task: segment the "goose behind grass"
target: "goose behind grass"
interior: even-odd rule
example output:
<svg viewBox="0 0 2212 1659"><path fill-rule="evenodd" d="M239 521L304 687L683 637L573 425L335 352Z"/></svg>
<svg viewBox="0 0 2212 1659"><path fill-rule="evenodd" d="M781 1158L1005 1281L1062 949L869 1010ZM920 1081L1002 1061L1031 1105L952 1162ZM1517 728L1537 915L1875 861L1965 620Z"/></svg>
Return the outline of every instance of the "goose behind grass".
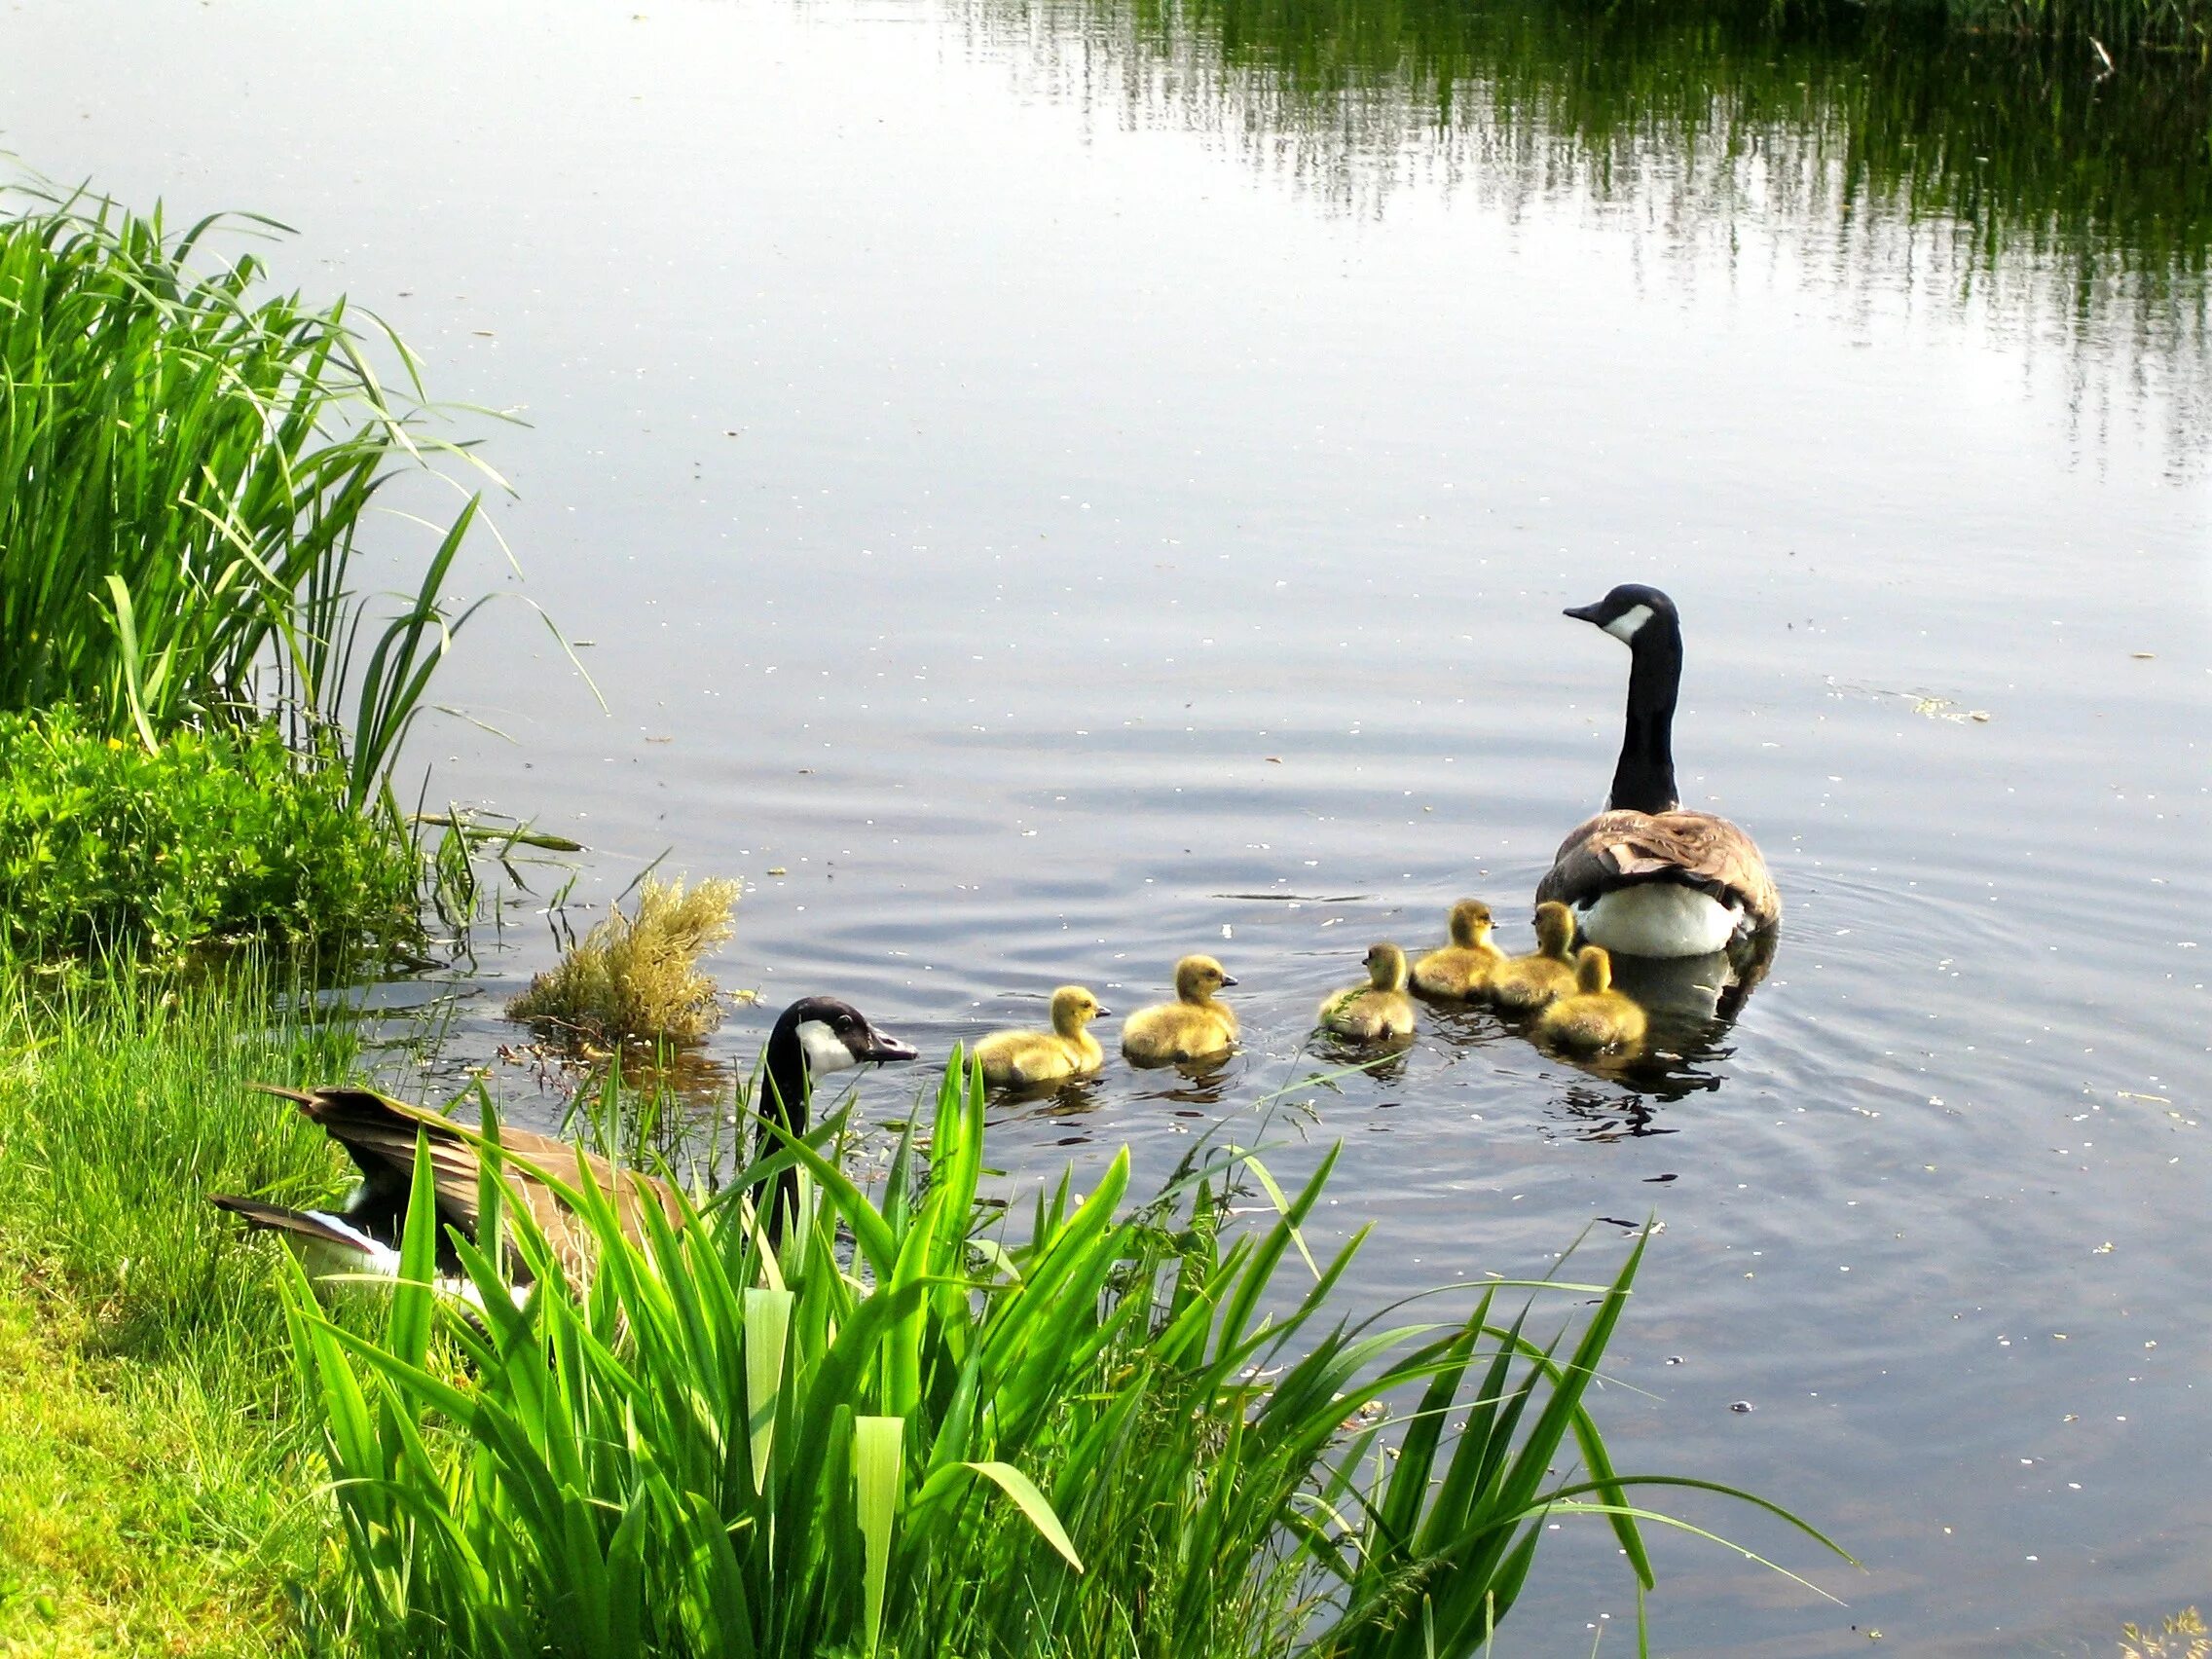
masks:
<svg viewBox="0 0 2212 1659"><path fill-rule="evenodd" d="M1487 903L1469 898L1453 905L1448 922L1450 944L1420 956L1412 969L1411 982L1416 990L1438 999L1468 1000L1483 996L1493 974L1506 961L1505 953L1492 942L1493 915Z"/></svg>
<svg viewBox="0 0 2212 1659"><path fill-rule="evenodd" d="M1174 977L1178 1001L1146 1007L1129 1015L1124 1025L1122 1044L1124 1055L1136 1064L1155 1065L1210 1058L1225 1053L1235 1044L1239 1030L1235 1011L1215 998L1215 991L1237 983L1213 957L1193 954L1179 960Z"/></svg>
<svg viewBox="0 0 2212 1659"><path fill-rule="evenodd" d="M371 1277L395 1277L419 1148L426 1148L432 1172L441 1273L460 1285L461 1265L446 1229L476 1241L483 1192L483 1136L440 1113L399 1101L363 1087L333 1086L305 1089L259 1084L260 1089L289 1102L348 1152L360 1181L345 1202L316 1210L293 1209L247 1195L210 1195L210 1201L259 1229L281 1233L301 1244L313 1273L336 1272ZM551 1135L504 1124L497 1129L507 1199L527 1210L566 1273L588 1277L593 1252L590 1224L571 1209L556 1185L579 1186L587 1170L592 1184L613 1197L622 1231L635 1241L643 1237L646 1211L657 1208L672 1225L682 1226L685 1209L667 1180L634 1169L619 1169L605 1157ZM796 1136L806 1133L811 1088L821 1076L854 1067L915 1059L915 1049L876 1027L852 1005L831 997L807 997L785 1009L764 1049L763 1113ZM783 1212L793 1206L793 1183L781 1183L779 1209L766 1220L772 1237ZM759 1151L776 1150L765 1129Z"/></svg>
<svg viewBox="0 0 2212 1659"><path fill-rule="evenodd" d="M742 888L734 879L706 879L687 889L681 880L664 882L648 878L639 888L634 914L616 908L508 1005L509 1017L606 1048L631 1041L699 1042L720 1022L721 1011L715 980L697 967L700 956L734 934L733 910Z"/></svg>

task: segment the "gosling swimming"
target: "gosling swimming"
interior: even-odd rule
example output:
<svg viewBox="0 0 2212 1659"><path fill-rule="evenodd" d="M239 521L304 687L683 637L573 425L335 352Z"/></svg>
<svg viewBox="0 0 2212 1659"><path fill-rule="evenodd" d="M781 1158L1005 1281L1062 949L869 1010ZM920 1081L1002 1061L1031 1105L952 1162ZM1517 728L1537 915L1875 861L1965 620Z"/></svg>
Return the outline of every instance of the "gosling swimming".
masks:
<svg viewBox="0 0 2212 1659"><path fill-rule="evenodd" d="M1491 941L1493 919L1489 906L1478 900L1463 900L1454 905L1449 916L1450 945L1422 955L1412 969L1411 983L1416 990L1431 997L1465 1000L1483 996L1493 974L1507 961L1505 953Z"/></svg>
<svg viewBox="0 0 2212 1659"><path fill-rule="evenodd" d="M1488 996L1501 1009L1516 1013L1530 1013L1575 989L1576 970L1570 947L1576 930L1573 914L1566 903L1550 900L1536 907L1534 923L1538 945L1536 952L1512 958L1493 971L1486 988Z"/></svg>
<svg viewBox="0 0 2212 1659"><path fill-rule="evenodd" d="M1646 1014L1631 997L1610 988L1610 956L1603 946L1585 946L1577 962L1575 992L1548 1005L1536 1019L1536 1035L1567 1049L1591 1052L1612 1049L1632 1049L1641 1043L1646 1031Z"/></svg>
<svg viewBox="0 0 2212 1659"><path fill-rule="evenodd" d="M1415 1027L1415 1008L1406 991L1409 976L1405 955L1398 945L1383 940L1371 945L1364 959L1369 973L1369 982L1341 988L1322 1001L1317 1015L1319 1024L1332 1031L1357 1040L1370 1041L1410 1035Z"/></svg>
<svg viewBox="0 0 2212 1659"><path fill-rule="evenodd" d="M1055 990L1051 1003L1051 1031L1010 1030L989 1034L975 1045L972 1057L980 1064L986 1082L995 1086L1020 1086L1095 1073L1103 1063L1103 1049L1086 1028L1092 1019L1109 1013L1087 988L1070 985Z"/></svg>
<svg viewBox="0 0 2212 1659"><path fill-rule="evenodd" d="M1151 1065L1208 1058L1228 1052L1238 1037L1238 1019L1233 1009L1213 997L1216 990L1238 983L1216 960L1203 954L1183 957L1176 966L1174 980L1178 1001L1143 1008L1125 1019L1122 1037L1122 1053L1133 1063Z"/></svg>

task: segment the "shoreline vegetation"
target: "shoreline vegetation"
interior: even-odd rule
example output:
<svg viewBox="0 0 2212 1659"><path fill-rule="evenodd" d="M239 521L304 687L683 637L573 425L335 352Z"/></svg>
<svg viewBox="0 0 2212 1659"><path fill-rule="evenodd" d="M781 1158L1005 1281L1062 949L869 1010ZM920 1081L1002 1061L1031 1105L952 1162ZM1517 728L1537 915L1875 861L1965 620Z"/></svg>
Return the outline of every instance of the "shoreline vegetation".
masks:
<svg viewBox="0 0 2212 1659"><path fill-rule="evenodd" d="M217 246L282 229L251 215L213 216L180 233L106 200L20 181L0 188L0 950L81 963L108 949L173 964L258 938L319 954L332 972L418 955L431 900L447 898L480 830L450 825L436 847L400 809L391 772L446 651L492 593L464 603L448 591L482 499L468 493L424 552L404 554L387 529L420 517L381 509L401 480L457 483L444 463L504 488L427 400L413 355L394 332L342 299L320 308L274 289L254 253L218 257ZM388 594L366 589L373 568L398 557L413 588Z"/></svg>

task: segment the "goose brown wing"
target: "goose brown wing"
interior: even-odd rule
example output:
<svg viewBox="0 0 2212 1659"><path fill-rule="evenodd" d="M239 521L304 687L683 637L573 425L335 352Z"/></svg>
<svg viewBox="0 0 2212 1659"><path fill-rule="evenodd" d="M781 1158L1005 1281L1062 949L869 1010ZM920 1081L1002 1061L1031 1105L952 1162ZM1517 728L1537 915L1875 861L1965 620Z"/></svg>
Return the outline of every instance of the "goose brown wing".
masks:
<svg viewBox="0 0 2212 1659"><path fill-rule="evenodd" d="M476 1146L445 1116L362 1088L331 1086L305 1091L264 1084L259 1088L289 1100L346 1148L362 1174L373 1203L403 1220L412 1183L419 1133L428 1148L437 1208L441 1218L474 1238L479 1219L480 1158ZM586 1167L601 1190L614 1195L624 1233L634 1238L642 1236L644 1207L657 1204L672 1225L682 1225L682 1206L675 1192L659 1179L633 1171L618 1171L606 1160L568 1141L523 1128L501 1125L498 1137L507 1157L504 1179L571 1272L589 1264L588 1233L548 1181L575 1186Z"/></svg>
<svg viewBox="0 0 2212 1659"><path fill-rule="evenodd" d="M1658 879L1679 881L1741 906L1754 929L1765 930L1779 921L1782 901L1757 848L1747 834L1727 820L1706 813L1676 811L1656 815L1625 810L1604 811L1576 829L1561 843L1553 866L1536 889L1537 903L1555 900L1580 906L1616 888Z"/></svg>

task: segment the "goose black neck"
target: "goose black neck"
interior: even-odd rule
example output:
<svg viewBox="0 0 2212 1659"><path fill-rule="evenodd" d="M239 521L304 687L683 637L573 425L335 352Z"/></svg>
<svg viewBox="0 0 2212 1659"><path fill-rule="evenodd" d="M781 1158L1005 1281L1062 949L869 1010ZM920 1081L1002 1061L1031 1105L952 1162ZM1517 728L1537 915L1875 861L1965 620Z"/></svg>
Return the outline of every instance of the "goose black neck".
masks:
<svg viewBox="0 0 2212 1659"><path fill-rule="evenodd" d="M774 1028L765 1049L759 1113L795 1134L803 1135L808 1125L809 1067L796 1030L798 1022L787 1014Z"/></svg>
<svg viewBox="0 0 2212 1659"><path fill-rule="evenodd" d="M797 1031L798 1020L789 1009L771 1033L763 1057L763 1073L756 1106L761 1119L779 1125L794 1136L803 1136L808 1128L810 1070ZM766 1181L755 1186L752 1196L757 1212L761 1213L769 1241L780 1240L788 1216L796 1218L798 1201L797 1171L788 1167L774 1177L772 1194ZM756 1136L755 1155L757 1160L784 1149L784 1143L762 1124Z"/></svg>
<svg viewBox="0 0 2212 1659"><path fill-rule="evenodd" d="M1608 808L1657 813L1673 810L1678 803L1671 739L1682 660L1679 626L1671 615L1656 614L1635 635L1622 746L1607 803Z"/></svg>

